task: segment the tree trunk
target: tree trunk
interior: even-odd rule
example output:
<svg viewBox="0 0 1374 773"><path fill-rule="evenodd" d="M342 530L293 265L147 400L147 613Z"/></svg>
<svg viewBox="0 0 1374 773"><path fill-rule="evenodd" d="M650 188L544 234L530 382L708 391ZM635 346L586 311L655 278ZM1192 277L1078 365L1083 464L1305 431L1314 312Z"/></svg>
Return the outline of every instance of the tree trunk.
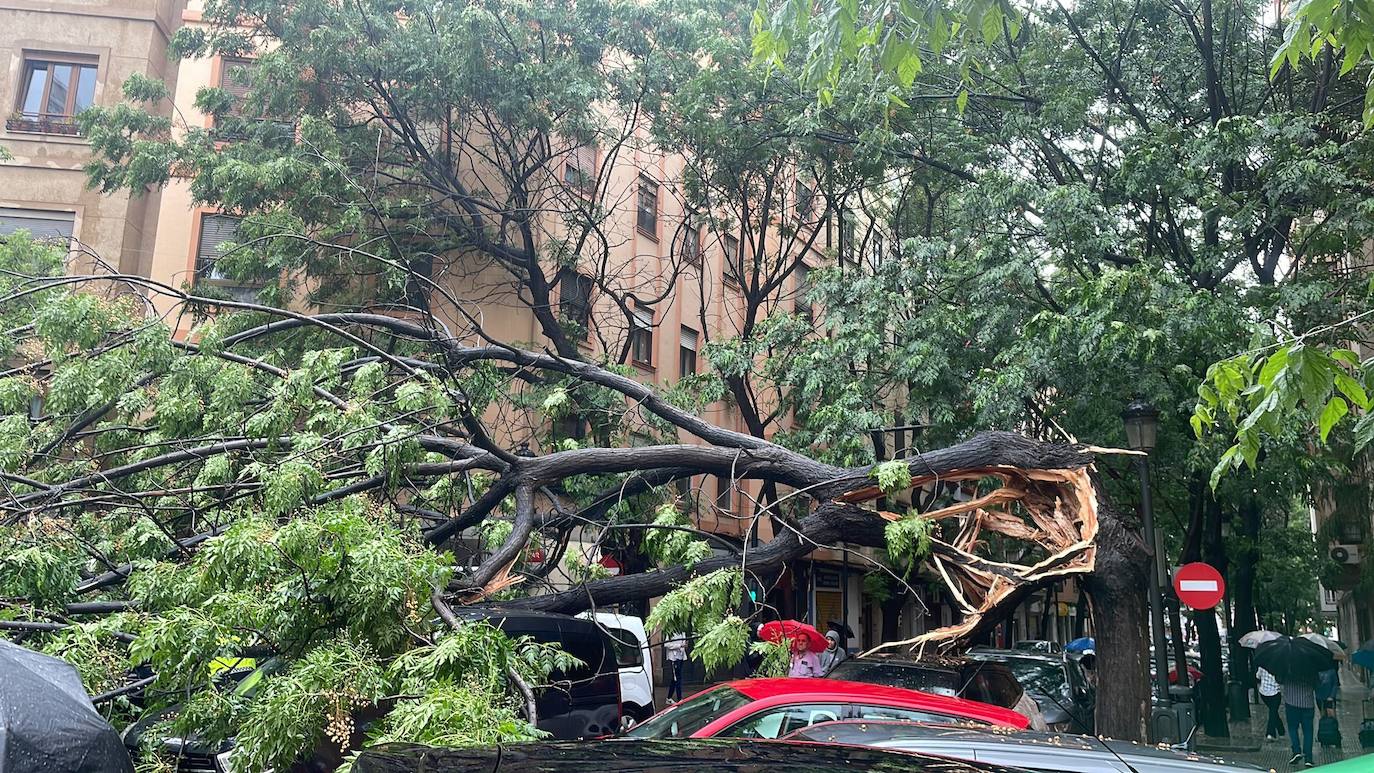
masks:
<svg viewBox="0 0 1374 773"><path fill-rule="evenodd" d="M1257 629L1257 617L1254 602L1254 586L1258 554L1257 545L1261 522L1261 509L1257 499L1248 496L1240 508L1240 532L1244 545L1233 558L1233 565L1230 580L1230 590L1232 602L1232 619L1230 627L1231 679L1249 687L1253 685L1253 672L1250 659L1253 651L1239 645L1239 639L1246 634Z"/></svg>
<svg viewBox="0 0 1374 773"><path fill-rule="evenodd" d="M1103 502L1099 510L1098 551L1094 570L1082 580L1081 586L1090 603L1098 663L1098 673L1111 678L1100 678L1096 702L1096 733L1116 739L1140 741L1147 739L1147 725L1151 710L1146 628L1148 619L1145 592L1148 585L1147 570L1150 558L1137 526L1126 522L1121 514Z"/></svg>

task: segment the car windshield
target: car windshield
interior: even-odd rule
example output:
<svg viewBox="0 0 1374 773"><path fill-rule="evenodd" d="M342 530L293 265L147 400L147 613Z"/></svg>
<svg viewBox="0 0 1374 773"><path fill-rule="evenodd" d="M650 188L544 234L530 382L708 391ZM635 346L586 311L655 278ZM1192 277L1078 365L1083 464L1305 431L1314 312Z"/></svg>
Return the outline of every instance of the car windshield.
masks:
<svg viewBox="0 0 1374 773"><path fill-rule="evenodd" d="M956 697L959 687L959 675L943 669L923 667L915 664L905 664L857 659L842 662L829 674L830 678L858 682L891 686Z"/></svg>
<svg viewBox="0 0 1374 773"><path fill-rule="evenodd" d="M1010 669L1021 684L1026 690L1033 691L1046 695L1056 695L1066 691L1064 670L1059 664L1037 660L1018 658L1008 658L1000 661Z"/></svg>
<svg viewBox="0 0 1374 773"><path fill-rule="evenodd" d="M630 730L626 735L635 738L686 738L725 714L750 703L751 699L731 687L720 687L697 695L654 716Z"/></svg>

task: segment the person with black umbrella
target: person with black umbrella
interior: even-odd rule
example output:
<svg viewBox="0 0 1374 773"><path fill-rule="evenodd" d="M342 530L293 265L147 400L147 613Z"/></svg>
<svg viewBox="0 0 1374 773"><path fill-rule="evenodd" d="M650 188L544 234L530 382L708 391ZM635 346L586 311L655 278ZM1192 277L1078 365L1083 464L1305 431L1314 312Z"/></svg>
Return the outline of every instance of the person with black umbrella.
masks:
<svg viewBox="0 0 1374 773"><path fill-rule="evenodd" d="M1304 761L1307 767L1314 767L1313 736L1316 701L1315 692L1318 674L1332 667L1334 659L1330 649L1304 638L1284 636L1261 644L1255 651L1254 664L1272 674L1280 682L1292 755L1289 763L1294 766Z"/></svg>

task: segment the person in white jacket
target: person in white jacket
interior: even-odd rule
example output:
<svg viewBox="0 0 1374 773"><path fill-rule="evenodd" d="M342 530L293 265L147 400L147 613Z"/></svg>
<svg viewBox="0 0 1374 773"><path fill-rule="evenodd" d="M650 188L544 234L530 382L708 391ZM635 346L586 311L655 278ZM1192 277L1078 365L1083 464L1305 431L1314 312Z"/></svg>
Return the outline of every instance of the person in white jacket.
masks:
<svg viewBox="0 0 1374 773"><path fill-rule="evenodd" d="M671 706L682 699L683 672L687 655L688 641L686 635L680 631L666 638L663 644L665 658L669 663L672 670L672 678L667 691L667 703Z"/></svg>

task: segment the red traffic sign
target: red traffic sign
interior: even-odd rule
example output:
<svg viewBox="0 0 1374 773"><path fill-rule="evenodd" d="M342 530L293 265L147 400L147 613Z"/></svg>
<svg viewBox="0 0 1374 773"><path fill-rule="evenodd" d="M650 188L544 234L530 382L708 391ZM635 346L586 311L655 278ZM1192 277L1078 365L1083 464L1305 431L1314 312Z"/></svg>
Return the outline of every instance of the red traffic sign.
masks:
<svg viewBox="0 0 1374 773"><path fill-rule="evenodd" d="M1200 562L1193 562L1180 567L1174 576L1173 585L1176 593L1181 602L1195 609L1212 609L1223 599L1225 591L1225 582L1220 573L1211 565Z"/></svg>

